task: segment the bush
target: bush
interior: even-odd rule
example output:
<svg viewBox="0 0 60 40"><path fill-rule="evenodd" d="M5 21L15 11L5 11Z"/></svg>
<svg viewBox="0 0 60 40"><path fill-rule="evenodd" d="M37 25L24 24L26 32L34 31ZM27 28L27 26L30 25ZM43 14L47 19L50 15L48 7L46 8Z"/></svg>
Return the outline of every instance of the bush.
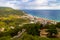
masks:
<svg viewBox="0 0 60 40"><path fill-rule="evenodd" d="M29 34L34 35L38 35L39 37L40 33L39 29L41 29L41 24L26 24L22 27L27 30L25 31Z"/></svg>
<svg viewBox="0 0 60 40"><path fill-rule="evenodd" d="M3 36L5 37L0 37L0 40L12 40L10 38L12 37L8 36Z"/></svg>

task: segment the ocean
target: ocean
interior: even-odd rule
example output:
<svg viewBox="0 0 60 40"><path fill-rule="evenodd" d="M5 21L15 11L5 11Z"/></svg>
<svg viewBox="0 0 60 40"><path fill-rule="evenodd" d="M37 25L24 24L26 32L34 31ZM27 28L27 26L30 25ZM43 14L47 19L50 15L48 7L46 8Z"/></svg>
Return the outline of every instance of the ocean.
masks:
<svg viewBox="0 0 60 40"><path fill-rule="evenodd" d="M54 20L60 22L60 10L22 10L28 14L35 16L42 18L44 18L50 20Z"/></svg>

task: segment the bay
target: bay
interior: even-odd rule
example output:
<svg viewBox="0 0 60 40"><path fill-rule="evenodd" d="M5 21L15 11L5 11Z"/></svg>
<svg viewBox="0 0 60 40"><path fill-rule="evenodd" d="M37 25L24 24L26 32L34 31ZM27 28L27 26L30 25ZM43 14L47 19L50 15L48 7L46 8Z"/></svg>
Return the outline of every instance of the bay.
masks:
<svg viewBox="0 0 60 40"><path fill-rule="evenodd" d="M42 18L45 18L51 20L59 21L60 23L60 10L22 10L28 14L35 16Z"/></svg>

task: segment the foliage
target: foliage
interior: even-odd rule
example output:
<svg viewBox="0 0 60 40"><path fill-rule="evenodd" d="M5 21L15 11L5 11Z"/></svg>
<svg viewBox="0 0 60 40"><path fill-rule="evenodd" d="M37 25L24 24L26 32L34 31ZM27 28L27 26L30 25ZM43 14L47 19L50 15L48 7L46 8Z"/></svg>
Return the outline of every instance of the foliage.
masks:
<svg viewBox="0 0 60 40"><path fill-rule="evenodd" d="M44 29L49 29L47 30L48 34L48 37L53 37L53 33L55 37L58 33L56 28L60 28L60 23L55 24L57 25L51 24L52 25L46 24L43 28L43 24L38 23L40 22L34 23L29 24L30 21L28 18L19 18L24 15L26 14L22 12L24 11L19 10L15 10L11 8L7 8L1 7L0 10L0 40L12 40L9 38L11 38L16 35L17 35L19 31L22 31L22 29L26 29L26 33L24 33L22 37L15 40L60 40L60 39L54 38L46 38L40 37L40 30L46 28ZM4 28L3 32L2 30L1 32L2 28ZM24 23L28 23L28 24L24 24ZM21 25L21 26L20 27L20 25ZM12 27L12 28L11 29L11 27Z"/></svg>
<svg viewBox="0 0 60 40"><path fill-rule="evenodd" d="M60 23L59 21L56 25L57 28L60 28Z"/></svg>
<svg viewBox="0 0 60 40"><path fill-rule="evenodd" d="M22 37L17 39L18 40L60 40L60 38L46 38L37 36L33 36L26 33L24 33Z"/></svg>
<svg viewBox="0 0 60 40"><path fill-rule="evenodd" d="M58 33L55 25L53 24L52 24L48 26L48 31L47 29L48 35L48 37L56 37L56 36Z"/></svg>
<svg viewBox="0 0 60 40"><path fill-rule="evenodd" d="M5 37L0 37L0 40L12 40L10 38L12 37L8 36L3 36Z"/></svg>
<svg viewBox="0 0 60 40"><path fill-rule="evenodd" d="M24 27L25 28L27 33L33 35L39 35L40 34L40 30L42 26L40 26L42 25L38 23L34 24L36 23L32 24L25 24Z"/></svg>
<svg viewBox="0 0 60 40"><path fill-rule="evenodd" d="M24 13L20 10L15 10L11 8L4 7L0 7L0 16L3 16L7 17L7 15L24 15L26 13Z"/></svg>

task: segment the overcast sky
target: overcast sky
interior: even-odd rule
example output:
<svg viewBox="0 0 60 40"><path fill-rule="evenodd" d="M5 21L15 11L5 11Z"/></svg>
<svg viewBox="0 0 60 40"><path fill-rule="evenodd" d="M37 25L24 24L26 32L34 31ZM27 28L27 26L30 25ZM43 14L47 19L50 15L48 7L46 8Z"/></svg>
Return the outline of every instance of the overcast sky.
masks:
<svg viewBox="0 0 60 40"><path fill-rule="evenodd" d="M0 7L10 7L16 9L60 9L60 0L0 0Z"/></svg>

